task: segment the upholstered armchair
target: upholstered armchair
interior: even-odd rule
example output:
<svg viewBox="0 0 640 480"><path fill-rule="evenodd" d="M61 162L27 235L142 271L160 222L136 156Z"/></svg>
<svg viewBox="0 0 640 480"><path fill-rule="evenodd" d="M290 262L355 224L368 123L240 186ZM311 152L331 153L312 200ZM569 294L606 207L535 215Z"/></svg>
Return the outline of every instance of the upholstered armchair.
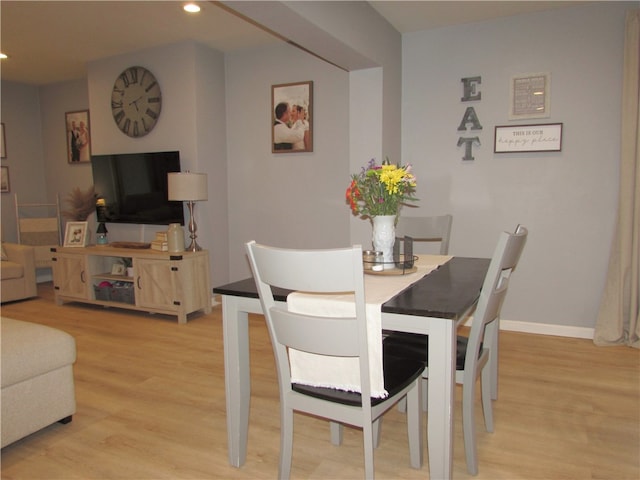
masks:
<svg viewBox="0 0 640 480"><path fill-rule="evenodd" d="M25 245L3 242L2 244L1 279L1 284L0 293L2 303L10 301L23 299L36 296L37 294L35 257L35 251L34 247Z"/></svg>

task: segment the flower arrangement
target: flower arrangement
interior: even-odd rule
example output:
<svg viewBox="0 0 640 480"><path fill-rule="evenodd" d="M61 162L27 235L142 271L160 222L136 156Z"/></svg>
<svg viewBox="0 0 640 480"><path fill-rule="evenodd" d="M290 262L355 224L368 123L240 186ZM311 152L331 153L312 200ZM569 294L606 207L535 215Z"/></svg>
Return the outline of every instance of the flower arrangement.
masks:
<svg viewBox="0 0 640 480"><path fill-rule="evenodd" d="M411 166L402 166L391 164L387 158L382 165L376 165L374 158L357 174L352 175L352 180L346 191L346 198L354 215L368 216L372 217L386 215L397 215L401 205L408 201L416 201L414 197L416 184L416 178L411 172Z"/></svg>

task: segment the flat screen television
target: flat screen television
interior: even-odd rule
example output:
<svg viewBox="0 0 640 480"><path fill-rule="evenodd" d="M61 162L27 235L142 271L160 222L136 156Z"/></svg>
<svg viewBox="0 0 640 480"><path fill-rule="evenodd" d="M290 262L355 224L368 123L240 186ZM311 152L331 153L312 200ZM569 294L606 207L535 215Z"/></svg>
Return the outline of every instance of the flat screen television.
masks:
<svg viewBox="0 0 640 480"><path fill-rule="evenodd" d="M182 202L168 201L168 188L167 173L180 171L180 156L178 151L94 155L91 158L94 185L97 197L96 208L98 222L124 223L162 225L177 223L184 225L184 211Z"/></svg>

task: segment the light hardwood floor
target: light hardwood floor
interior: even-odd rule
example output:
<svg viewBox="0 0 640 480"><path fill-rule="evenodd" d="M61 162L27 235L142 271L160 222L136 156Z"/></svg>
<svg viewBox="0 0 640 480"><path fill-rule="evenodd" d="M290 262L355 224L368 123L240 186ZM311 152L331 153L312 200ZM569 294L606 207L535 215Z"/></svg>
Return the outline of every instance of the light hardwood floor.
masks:
<svg viewBox="0 0 640 480"><path fill-rule="evenodd" d="M178 325L174 318L77 304L54 305L51 284L39 285L39 299L3 305L1 315L57 327L75 336L78 347L75 368L77 411L71 424L56 424L2 449L2 479L276 479L279 444L278 390L270 341L261 315L250 317L252 392L247 464L237 470L227 462L221 309L217 306L210 315L194 314L187 325ZM601 348L586 340L502 332L499 400L494 403L495 433L487 434L482 423L481 406L477 402L479 473L476 479L640 479L640 351L626 347ZM361 432L346 428L343 446L331 446L327 424L322 420L297 414L295 420L292 478L343 479L363 478ZM381 443L375 454L377 478L428 479L428 463L419 471L410 468L404 415L394 409L384 418ZM469 479L464 458L458 389L455 431L454 479Z"/></svg>

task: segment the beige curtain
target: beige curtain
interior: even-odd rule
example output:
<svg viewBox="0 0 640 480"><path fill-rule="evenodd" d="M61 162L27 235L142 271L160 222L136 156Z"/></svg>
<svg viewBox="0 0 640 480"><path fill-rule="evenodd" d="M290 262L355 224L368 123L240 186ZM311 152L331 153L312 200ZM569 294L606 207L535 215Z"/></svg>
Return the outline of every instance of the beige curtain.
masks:
<svg viewBox="0 0 640 480"><path fill-rule="evenodd" d="M623 86L621 162L621 170L617 225L609 261L608 275L596 325L594 339L595 345L607 345L626 344L640 349L640 151L640 78L640 10L627 12L625 31Z"/></svg>

